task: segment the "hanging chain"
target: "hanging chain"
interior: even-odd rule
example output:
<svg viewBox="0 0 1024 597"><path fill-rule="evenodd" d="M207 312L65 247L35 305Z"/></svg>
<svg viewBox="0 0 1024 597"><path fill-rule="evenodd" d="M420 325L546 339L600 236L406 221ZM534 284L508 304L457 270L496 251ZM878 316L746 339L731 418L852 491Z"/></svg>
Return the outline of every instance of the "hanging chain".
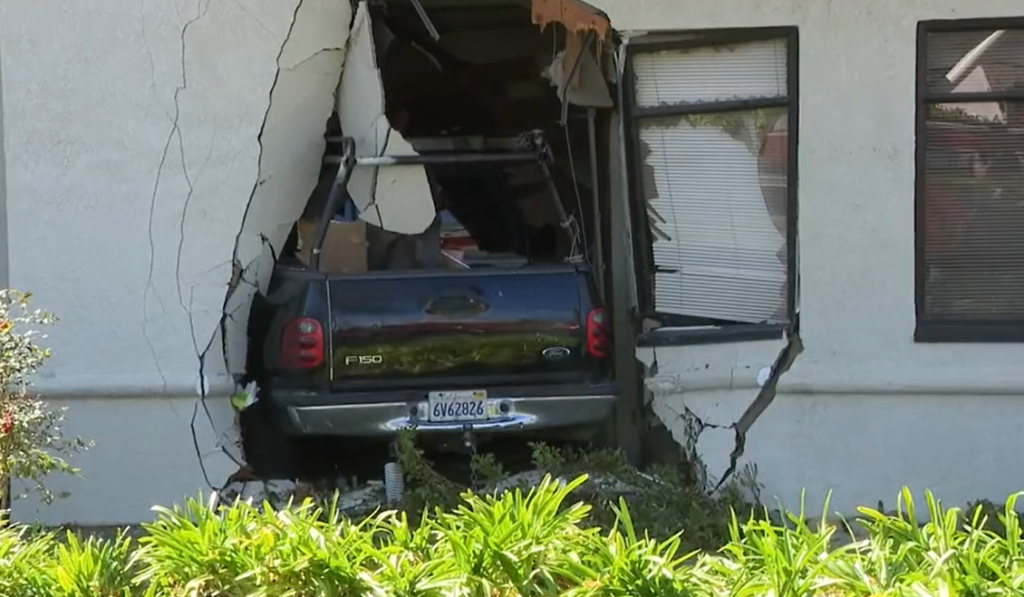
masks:
<svg viewBox="0 0 1024 597"><path fill-rule="evenodd" d="M477 450L476 441L471 431L466 431L464 435L464 443L469 457L470 479L470 488L474 491L479 490L479 479L476 460Z"/></svg>

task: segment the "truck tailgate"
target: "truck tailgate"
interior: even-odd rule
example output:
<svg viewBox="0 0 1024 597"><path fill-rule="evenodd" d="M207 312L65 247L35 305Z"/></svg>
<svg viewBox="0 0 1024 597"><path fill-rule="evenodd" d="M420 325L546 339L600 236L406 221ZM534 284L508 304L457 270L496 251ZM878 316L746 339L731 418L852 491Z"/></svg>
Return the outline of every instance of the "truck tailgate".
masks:
<svg viewBox="0 0 1024 597"><path fill-rule="evenodd" d="M413 383L422 388L458 379L461 385L471 384L560 381L586 378L588 364L585 323L590 304L586 274L572 266L507 270L428 271L393 275L386 273L329 279L331 374L334 385L346 388L367 385L402 385Z"/></svg>

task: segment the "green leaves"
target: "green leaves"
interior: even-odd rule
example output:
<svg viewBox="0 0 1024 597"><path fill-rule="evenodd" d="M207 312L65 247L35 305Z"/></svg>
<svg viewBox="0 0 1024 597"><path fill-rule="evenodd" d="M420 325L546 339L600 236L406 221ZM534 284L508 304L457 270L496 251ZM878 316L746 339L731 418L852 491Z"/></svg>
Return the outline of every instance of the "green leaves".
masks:
<svg viewBox="0 0 1024 597"><path fill-rule="evenodd" d="M21 527L0 528L0 595L15 597L599 597L919 597L948 596L989 597L1024 594L1024 550L1014 494L1001 509L980 505L965 513L945 507L929 492L919 510L909 490L901 491L894 514L863 508L856 523L864 539L838 546L836 527L826 522L808 523L803 512L762 512L743 521L733 513L728 525L730 538L718 552L684 552L682 532L660 540L647 535L622 497L609 506L615 517L609 528L587 527L591 507L572 498L587 479L583 475L568 483L547 476L536 488L485 495L464 493L456 507L425 513L418 525L401 512L379 512L358 522L339 516L333 504L322 509L310 501L276 512L267 504L239 503L216 509L196 498L177 508L157 508L158 517L136 545L123 534L110 541L30 533ZM829 518L827 500L820 520Z"/></svg>
<svg viewBox="0 0 1024 597"><path fill-rule="evenodd" d="M4 495L12 478L26 479L44 502L50 502L55 496L46 486L45 479L55 473L73 474L77 471L64 459L87 448L86 443L80 440L66 438L61 431L64 409L56 409L29 391L31 378L50 356L50 351L38 343L46 337L40 333L40 329L57 321L52 314L29 308L30 295L12 290L0 290L0 510L9 500L10 496Z"/></svg>
<svg viewBox="0 0 1024 597"><path fill-rule="evenodd" d="M47 577L52 581L50 589L52 597L82 597L92 595L106 597L129 597L135 593L132 587L131 542L123 531L114 540L100 540L92 537L84 541L68 531L64 543L58 543L51 557Z"/></svg>

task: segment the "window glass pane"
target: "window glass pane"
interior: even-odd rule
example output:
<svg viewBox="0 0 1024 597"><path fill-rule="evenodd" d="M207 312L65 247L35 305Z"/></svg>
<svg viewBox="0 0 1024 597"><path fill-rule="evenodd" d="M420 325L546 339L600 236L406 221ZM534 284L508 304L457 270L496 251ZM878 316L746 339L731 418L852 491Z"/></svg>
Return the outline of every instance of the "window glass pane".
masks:
<svg viewBox="0 0 1024 597"><path fill-rule="evenodd" d="M787 318L787 129L787 111L782 108L641 120L639 129L643 173L642 187L650 222L655 268L655 310L665 313L739 322L784 322Z"/></svg>
<svg viewBox="0 0 1024 597"><path fill-rule="evenodd" d="M639 107L650 107L758 98L785 98L787 91L786 56L786 40L779 39L730 45L637 54L632 61L636 80L636 102Z"/></svg>
<svg viewBox="0 0 1024 597"><path fill-rule="evenodd" d="M950 93L998 93L1010 90L1024 90L1024 29L1011 30L1001 30L934 32L927 34L927 86L929 92Z"/></svg>
<svg viewBox="0 0 1024 597"><path fill-rule="evenodd" d="M933 319L964 320L1024 319L1024 102L997 103L998 117L981 117L981 109L965 110L959 105L946 104L930 106L924 137L925 312Z"/></svg>

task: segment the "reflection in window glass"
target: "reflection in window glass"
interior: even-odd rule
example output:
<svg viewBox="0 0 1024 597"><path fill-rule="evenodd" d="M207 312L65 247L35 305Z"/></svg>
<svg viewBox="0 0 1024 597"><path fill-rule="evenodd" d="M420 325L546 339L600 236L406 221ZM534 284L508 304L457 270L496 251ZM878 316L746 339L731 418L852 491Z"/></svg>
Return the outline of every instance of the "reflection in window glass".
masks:
<svg viewBox="0 0 1024 597"><path fill-rule="evenodd" d="M927 32L927 93L922 99L926 115L923 131L918 132L923 158L920 202L924 239L920 265L923 290L921 316L927 320L951 322L1024 320L1024 30Z"/></svg>

